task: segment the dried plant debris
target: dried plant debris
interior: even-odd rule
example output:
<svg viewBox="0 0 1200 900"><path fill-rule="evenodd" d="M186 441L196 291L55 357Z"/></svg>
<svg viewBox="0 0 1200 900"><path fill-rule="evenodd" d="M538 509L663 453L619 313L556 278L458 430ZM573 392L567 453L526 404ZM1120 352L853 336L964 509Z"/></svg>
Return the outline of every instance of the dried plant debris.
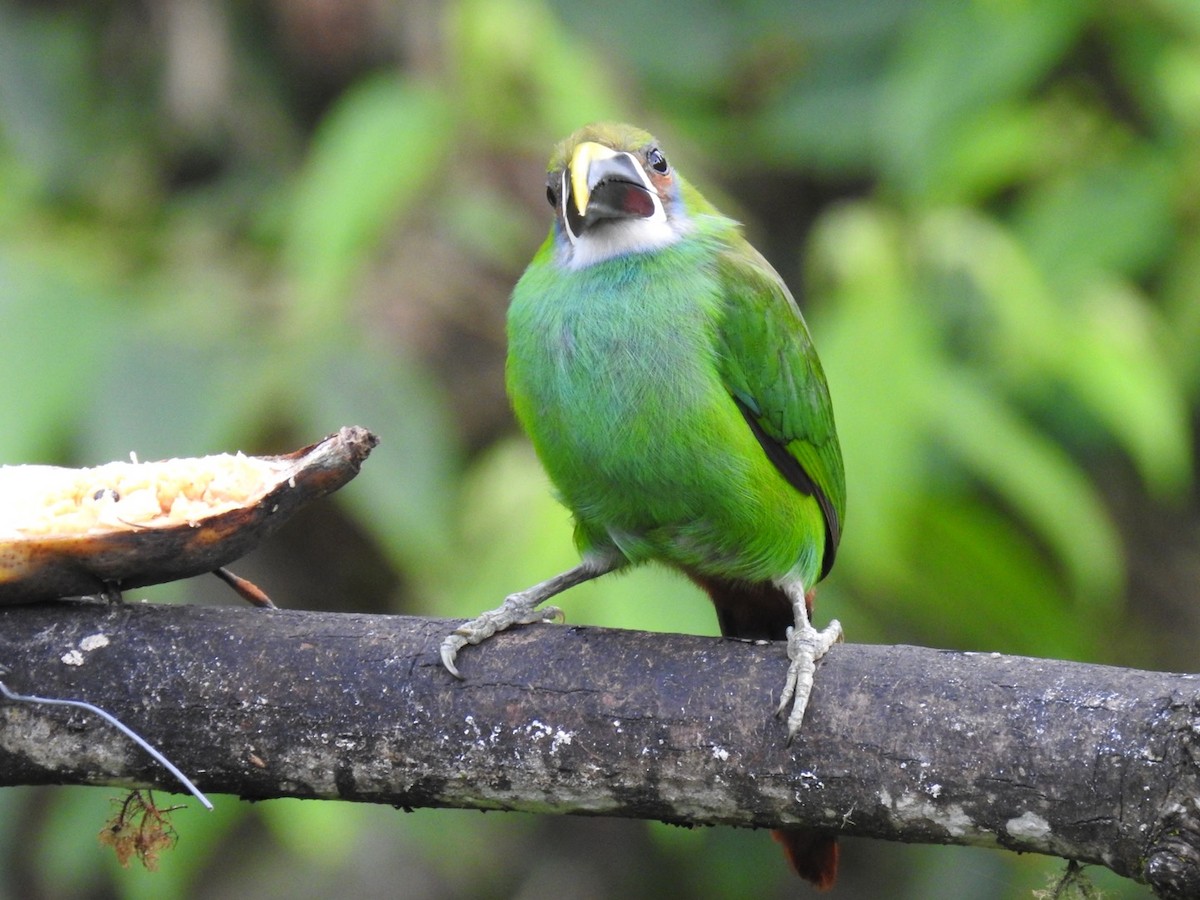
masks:
<svg viewBox="0 0 1200 900"><path fill-rule="evenodd" d="M1036 890L1031 893L1036 900L1102 900L1103 894L1098 890L1084 871L1084 867L1074 860L1069 860L1062 875L1054 878L1052 883L1046 890Z"/></svg>
<svg viewBox="0 0 1200 900"><path fill-rule="evenodd" d="M156 872L160 853L175 846L178 836L169 819L169 815L182 806L158 807L150 790L134 789L123 800L113 799L118 806L117 810L98 835L99 843L113 847L118 863L127 869L131 859L135 856L147 870Z"/></svg>
<svg viewBox="0 0 1200 900"><path fill-rule="evenodd" d="M229 454L152 462L116 462L93 468L75 469L46 466L0 466L0 603L10 604L118 591L184 578L220 569L262 542L302 506L338 489L354 477L378 439L364 428L346 427L320 442L284 456L262 457Z"/></svg>

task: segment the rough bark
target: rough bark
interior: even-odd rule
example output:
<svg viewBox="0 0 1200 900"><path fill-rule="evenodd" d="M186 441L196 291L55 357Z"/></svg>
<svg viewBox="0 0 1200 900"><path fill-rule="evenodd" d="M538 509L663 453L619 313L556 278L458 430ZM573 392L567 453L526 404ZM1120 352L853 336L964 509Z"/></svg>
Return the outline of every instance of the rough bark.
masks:
<svg viewBox="0 0 1200 900"><path fill-rule="evenodd" d="M143 734L206 791L259 799L287 796L385 803L403 807L457 807L636 817L683 823L752 826L814 825L842 833L900 841L998 846L1102 864L1171 898L1200 896L1200 678L1057 661L895 646L837 645L822 663L801 738L789 749L772 710L787 665L782 647L710 638L557 626L524 627L460 654L461 683L442 668L436 648L453 623L441 620L242 609L60 603L0 609L0 664L12 690L97 703ZM149 785L177 790L167 774L118 733L82 711L0 702L0 785L56 783Z"/></svg>

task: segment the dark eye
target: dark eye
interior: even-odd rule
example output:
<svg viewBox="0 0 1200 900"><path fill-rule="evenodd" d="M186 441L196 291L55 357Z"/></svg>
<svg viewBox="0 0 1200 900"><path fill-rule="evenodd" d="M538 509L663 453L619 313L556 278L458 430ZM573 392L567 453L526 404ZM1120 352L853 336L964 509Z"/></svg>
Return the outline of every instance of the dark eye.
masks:
<svg viewBox="0 0 1200 900"><path fill-rule="evenodd" d="M557 195L554 185L548 183L546 190L546 195L548 203L550 204L552 208L557 208L558 204Z"/></svg>
<svg viewBox="0 0 1200 900"><path fill-rule="evenodd" d="M666 158L656 146L647 153L647 163L658 173L664 175L668 173L669 169L669 165Z"/></svg>

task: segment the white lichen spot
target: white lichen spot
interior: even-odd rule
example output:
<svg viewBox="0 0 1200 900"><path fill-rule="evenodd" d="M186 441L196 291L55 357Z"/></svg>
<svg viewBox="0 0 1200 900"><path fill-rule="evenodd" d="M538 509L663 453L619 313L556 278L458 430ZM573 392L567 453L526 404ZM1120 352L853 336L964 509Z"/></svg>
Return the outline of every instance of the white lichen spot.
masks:
<svg viewBox="0 0 1200 900"><path fill-rule="evenodd" d="M569 732L560 728L556 729L538 720L533 720L529 725L525 726L524 731L526 736L535 743L545 738L550 738L550 745L549 749L551 754L557 753L562 746L571 744L576 732Z"/></svg>
<svg viewBox="0 0 1200 900"><path fill-rule="evenodd" d="M86 653L109 645L110 641L106 635L102 633L90 634L79 641L79 649Z"/></svg>
<svg viewBox="0 0 1200 900"><path fill-rule="evenodd" d="M807 790L815 789L820 790L824 788L824 784L816 773L811 771L802 771L799 775L800 784ZM798 799L801 795L798 791L794 794Z"/></svg>
<svg viewBox="0 0 1200 900"><path fill-rule="evenodd" d="M714 745L712 753L713 758L722 762L727 762L730 757L729 751L724 748Z"/></svg>
<svg viewBox="0 0 1200 900"><path fill-rule="evenodd" d="M575 732L568 732L558 728L555 732L551 742L550 752L553 754L557 752L561 746L570 745L574 737Z"/></svg>
<svg viewBox="0 0 1200 900"><path fill-rule="evenodd" d="M109 645L110 641L104 633L97 633L83 637L80 641L78 649L73 649L59 657L64 664L72 666L81 666L84 661L84 654Z"/></svg>
<svg viewBox="0 0 1200 900"><path fill-rule="evenodd" d="M1008 820L1005 825L1005 829L1012 837L1036 840L1043 839L1051 833L1051 828L1047 820L1031 811L1027 811L1020 816Z"/></svg>
<svg viewBox="0 0 1200 900"><path fill-rule="evenodd" d="M926 792L935 799L939 797L942 791L942 785L935 783L926 786Z"/></svg>
<svg viewBox="0 0 1200 900"><path fill-rule="evenodd" d="M493 726L487 735L471 714L464 717L464 722L467 727L463 732L464 736L473 739L473 746L479 750L485 750L490 746L494 746L499 739L501 730L500 726Z"/></svg>
<svg viewBox="0 0 1200 900"><path fill-rule="evenodd" d="M951 804L944 807L937 806L920 796L912 793L906 793L895 800L891 805L894 813L904 821L925 820L943 828L952 836L963 837L977 830L977 826L960 804Z"/></svg>

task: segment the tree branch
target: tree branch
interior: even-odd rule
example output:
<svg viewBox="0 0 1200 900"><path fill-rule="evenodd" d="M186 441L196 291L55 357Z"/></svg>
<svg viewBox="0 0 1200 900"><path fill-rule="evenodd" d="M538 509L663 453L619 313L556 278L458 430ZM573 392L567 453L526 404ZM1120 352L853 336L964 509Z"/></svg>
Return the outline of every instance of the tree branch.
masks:
<svg viewBox="0 0 1200 900"><path fill-rule="evenodd" d="M453 624L443 620L220 608L59 603L0 608L0 662L14 691L92 701L142 733L206 791L256 798L291 796L385 803L403 807L454 807L620 816L693 824L779 827L800 824L889 840L998 846L1097 863L1150 885L1162 897L1200 897L1200 678L1047 660L883 646L839 645L822 661L801 738L789 749L772 709L787 666L782 646L689 636L555 626L524 627L459 655L465 681L457 682L440 665L437 645ZM56 783L148 785L176 789L172 777L103 721L74 710L0 702L0 785Z"/></svg>

